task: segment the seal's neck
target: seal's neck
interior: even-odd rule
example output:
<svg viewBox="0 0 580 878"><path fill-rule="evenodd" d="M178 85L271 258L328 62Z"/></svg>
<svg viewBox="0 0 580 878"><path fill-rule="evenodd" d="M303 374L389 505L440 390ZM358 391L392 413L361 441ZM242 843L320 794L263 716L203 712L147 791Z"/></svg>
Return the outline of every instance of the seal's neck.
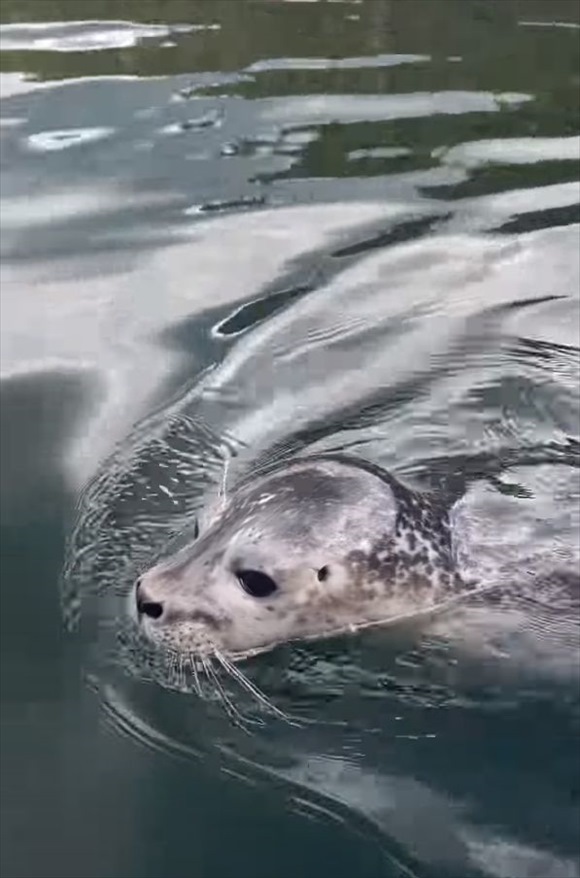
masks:
<svg viewBox="0 0 580 878"><path fill-rule="evenodd" d="M403 485L390 475L384 474L394 495L397 506L397 513L394 543L394 551L398 570L402 577L410 577L417 582L427 584L433 588L439 597L452 596L471 588L470 584L466 583L457 570L448 510L442 502L430 495L417 492Z"/></svg>
<svg viewBox="0 0 580 878"><path fill-rule="evenodd" d="M405 583L412 581L420 588L433 592L442 599L455 596L473 588L474 584L463 579L457 568L448 508L440 499L429 494L416 491L406 486L377 464L341 453L318 454L319 458L329 458L355 466L374 475L388 485L392 492L397 508L395 535L390 547L394 555L395 579Z"/></svg>

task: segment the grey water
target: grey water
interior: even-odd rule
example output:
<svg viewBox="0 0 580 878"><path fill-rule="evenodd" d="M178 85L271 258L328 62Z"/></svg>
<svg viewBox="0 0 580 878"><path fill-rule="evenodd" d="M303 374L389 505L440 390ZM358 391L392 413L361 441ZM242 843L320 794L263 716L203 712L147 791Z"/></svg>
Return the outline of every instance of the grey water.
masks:
<svg viewBox="0 0 580 878"><path fill-rule="evenodd" d="M524 547L540 523L546 559L563 544L579 549L580 443L580 124L580 8L576 0L2 0L0 7L0 231L1 797L1 878L351 878L577 878L580 874L580 605L555 593L533 596L520 607L474 610L436 622L273 651L250 664L248 674L293 723L262 713L239 691L230 697L257 722L241 729L218 703L201 699L184 684L179 668L152 673L123 637L127 592L137 572L199 513L209 492L278 459L309 451L344 450L380 464L411 485L459 495L473 489L483 506L508 497L514 517L491 534L498 547L515 533Z"/></svg>

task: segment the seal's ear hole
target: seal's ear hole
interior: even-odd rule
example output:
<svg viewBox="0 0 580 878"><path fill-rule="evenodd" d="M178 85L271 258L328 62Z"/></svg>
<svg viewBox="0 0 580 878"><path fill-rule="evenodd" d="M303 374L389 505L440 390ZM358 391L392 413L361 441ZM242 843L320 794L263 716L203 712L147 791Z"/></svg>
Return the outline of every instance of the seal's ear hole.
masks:
<svg viewBox="0 0 580 878"><path fill-rule="evenodd" d="M274 580L266 574L260 571L252 570L237 570L236 575L244 591L253 597L260 598L264 598L269 596L277 590L277 586Z"/></svg>
<svg viewBox="0 0 580 878"><path fill-rule="evenodd" d="M317 572L317 576L318 580L322 582L326 580L328 577L330 572L328 566L324 565L326 566L321 567Z"/></svg>

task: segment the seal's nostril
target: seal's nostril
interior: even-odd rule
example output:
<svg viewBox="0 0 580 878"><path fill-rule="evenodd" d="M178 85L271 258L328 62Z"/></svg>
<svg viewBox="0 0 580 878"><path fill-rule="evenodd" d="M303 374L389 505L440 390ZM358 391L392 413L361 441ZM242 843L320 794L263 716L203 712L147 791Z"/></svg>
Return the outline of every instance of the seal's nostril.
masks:
<svg viewBox="0 0 580 878"><path fill-rule="evenodd" d="M163 605L160 603L152 601L142 601L138 603L138 611L141 615L145 615L156 620L162 616L163 612Z"/></svg>
<svg viewBox="0 0 580 878"><path fill-rule="evenodd" d="M159 619L163 613L163 604L159 602L150 599L143 586L142 579L138 579L136 586L136 599L137 611L140 616L144 615L155 620Z"/></svg>

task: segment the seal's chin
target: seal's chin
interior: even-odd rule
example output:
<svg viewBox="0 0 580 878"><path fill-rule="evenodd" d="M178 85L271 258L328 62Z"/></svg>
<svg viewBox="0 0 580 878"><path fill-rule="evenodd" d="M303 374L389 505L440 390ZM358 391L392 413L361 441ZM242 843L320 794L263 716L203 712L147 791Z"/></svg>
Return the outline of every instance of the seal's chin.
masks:
<svg viewBox="0 0 580 878"><path fill-rule="evenodd" d="M159 655L164 655L172 660L211 659L219 653L227 655L227 651L223 650L210 633L201 626L184 623L163 627L157 626L149 620L141 617L130 605L127 612L127 621L134 634L147 651L151 650Z"/></svg>
<svg viewBox="0 0 580 878"><path fill-rule="evenodd" d="M131 623L139 638L144 645L170 660L188 662L194 661L199 662L214 660L238 663L272 651L282 644L278 640L244 649L232 648L218 641L212 633L201 625L195 625L184 623L162 629L139 617L137 613L130 610Z"/></svg>

